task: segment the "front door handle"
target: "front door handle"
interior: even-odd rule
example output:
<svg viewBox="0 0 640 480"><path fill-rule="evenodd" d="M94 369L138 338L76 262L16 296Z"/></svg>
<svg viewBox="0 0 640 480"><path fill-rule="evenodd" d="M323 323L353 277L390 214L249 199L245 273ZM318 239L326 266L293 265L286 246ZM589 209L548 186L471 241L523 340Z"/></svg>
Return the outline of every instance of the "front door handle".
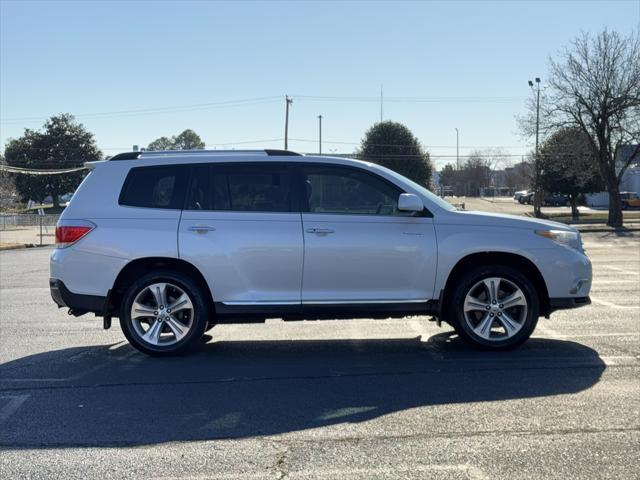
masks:
<svg viewBox="0 0 640 480"><path fill-rule="evenodd" d="M306 230L308 233L325 234L329 234L334 233L334 230L329 228L309 228Z"/></svg>
<svg viewBox="0 0 640 480"><path fill-rule="evenodd" d="M192 231L199 233L206 233L210 231L215 231L216 229L215 227L207 225L196 225L192 226L189 226L187 230Z"/></svg>

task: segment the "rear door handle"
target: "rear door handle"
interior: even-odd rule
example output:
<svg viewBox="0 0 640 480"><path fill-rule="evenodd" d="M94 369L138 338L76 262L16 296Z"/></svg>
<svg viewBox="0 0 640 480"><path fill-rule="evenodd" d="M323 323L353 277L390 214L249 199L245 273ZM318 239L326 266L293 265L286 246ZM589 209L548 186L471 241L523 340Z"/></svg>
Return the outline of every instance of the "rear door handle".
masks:
<svg viewBox="0 0 640 480"><path fill-rule="evenodd" d="M329 228L309 228L306 230L308 233L325 234L329 234L334 233L334 230Z"/></svg>
<svg viewBox="0 0 640 480"><path fill-rule="evenodd" d="M216 229L215 227L207 225L196 225L192 226L189 226L187 230L192 231L200 233L205 233L211 231L215 231Z"/></svg>

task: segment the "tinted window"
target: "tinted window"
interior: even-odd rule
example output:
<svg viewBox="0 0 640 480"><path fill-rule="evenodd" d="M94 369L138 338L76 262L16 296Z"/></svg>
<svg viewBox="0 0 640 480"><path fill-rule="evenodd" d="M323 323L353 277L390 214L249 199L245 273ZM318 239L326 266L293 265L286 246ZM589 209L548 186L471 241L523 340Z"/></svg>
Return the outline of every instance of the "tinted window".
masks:
<svg viewBox="0 0 640 480"><path fill-rule="evenodd" d="M189 190L186 208L192 210L250 211L255 212L289 212L291 208L290 176L287 170L281 167L265 165L241 165L233 166L213 165L194 167L194 173Z"/></svg>
<svg viewBox="0 0 640 480"><path fill-rule="evenodd" d="M410 215L410 212L400 212L397 207L400 190L374 175L359 170L334 167L304 167L303 176L308 204L308 211L312 213L323 213L361 215Z"/></svg>
<svg viewBox="0 0 640 480"><path fill-rule="evenodd" d="M162 166L158 167L140 167L132 168L126 179L118 202L122 205L150 208L159 208L180 209L182 206L188 169L183 166Z"/></svg>

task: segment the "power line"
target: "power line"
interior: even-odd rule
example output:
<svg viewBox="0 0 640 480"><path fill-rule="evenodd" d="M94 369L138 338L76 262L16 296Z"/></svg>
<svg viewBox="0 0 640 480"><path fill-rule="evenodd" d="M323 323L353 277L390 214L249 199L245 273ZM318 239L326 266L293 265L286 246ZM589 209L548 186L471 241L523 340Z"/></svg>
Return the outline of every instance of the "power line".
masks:
<svg viewBox="0 0 640 480"><path fill-rule="evenodd" d="M501 97L484 97L480 96L472 97L395 97L384 96L384 102L409 103L507 103L520 102L527 98L523 96ZM376 97L370 96L324 96L302 95L292 95L293 98L304 101L320 101L343 102L372 102L381 103L381 96Z"/></svg>
<svg viewBox="0 0 640 480"><path fill-rule="evenodd" d="M270 96L268 97L260 97L245 99L214 102L175 106L125 110L121 110L101 112L86 113L74 115L75 118L82 119L90 119L109 118L127 116L144 115L160 113L178 113L191 111L256 105L277 102L282 97L276 96ZM1 123L9 124L45 120L50 117L13 117L0 120Z"/></svg>
<svg viewBox="0 0 640 480"><path fill-rule="evenodd" d="M179 113L202 110L258 105L272 103L276 103L281 100L281 95L271 95L273 96L255 97L251 98L171 106L149 107L145 108L82 113L73 116L79 119L105 119L119 117L167 113ZM511 103L521 101L527 97L483 97L479 96L461 97L454 96L446 97L384 97L384 102L405 103ZM303 95L293 95L289 97L305 101L348 102L381 102L381 97L353 96L325 96ZM31 117L11 117L0 119L0 123L7 124L42 121L50 118L45 116L35 116Z"/></svg>

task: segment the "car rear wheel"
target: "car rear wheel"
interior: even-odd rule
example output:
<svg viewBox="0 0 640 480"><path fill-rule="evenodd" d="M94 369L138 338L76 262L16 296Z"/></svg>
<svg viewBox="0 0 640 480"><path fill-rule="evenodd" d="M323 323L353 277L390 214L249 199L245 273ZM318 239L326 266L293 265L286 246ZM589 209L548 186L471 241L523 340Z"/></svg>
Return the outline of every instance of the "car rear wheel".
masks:
<svg viewBox="0 0 640 480"><path fill-rule="evenodd" d="M147 354L157 356L166 356L186 353L198 344L208 324L208 310L206 300L199 286L179 272L163 271L148 274L132 284L125 294L121 309L120 322L124 335L135 348Z"/></svg>
<svg viewBox="0 0 640 480"><path fill-rule="evenodd" d="M453 325L460 337L472 345L492 350L508 349L521 344L529 338L536 326L539 314L539 299L535 288L530 280L518 270L503 265L496 265L478 268L465 274L458 284L453 296Z"/></svg>

